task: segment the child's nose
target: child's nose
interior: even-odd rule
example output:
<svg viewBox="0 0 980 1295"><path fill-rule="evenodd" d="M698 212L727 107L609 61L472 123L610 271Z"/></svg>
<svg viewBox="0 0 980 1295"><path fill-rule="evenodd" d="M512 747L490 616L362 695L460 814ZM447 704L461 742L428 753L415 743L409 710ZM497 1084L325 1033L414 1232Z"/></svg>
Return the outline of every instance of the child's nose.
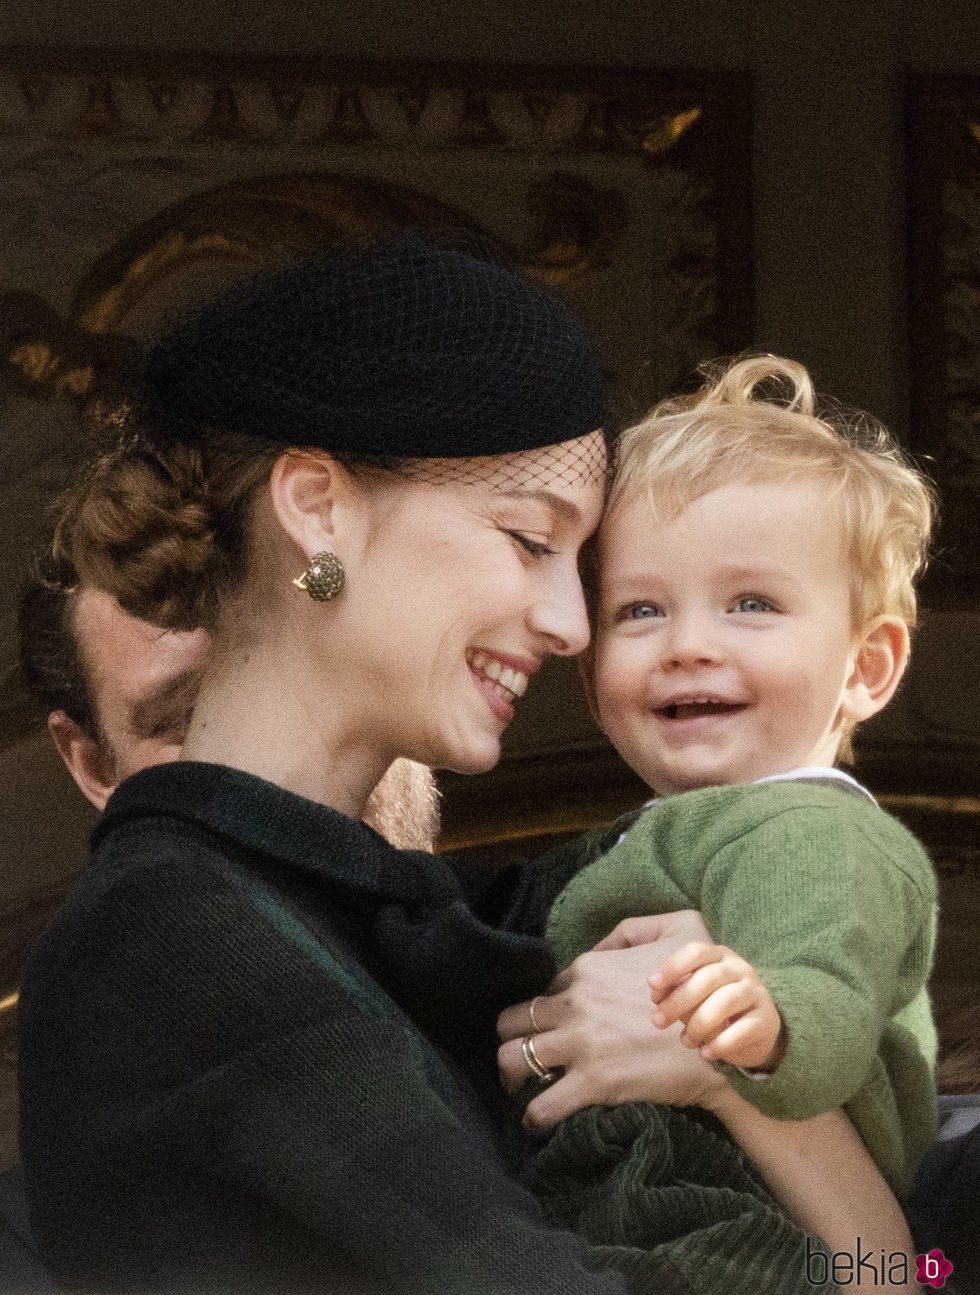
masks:
<svg viewBox="0 0 980 1295"><path fill-rule="evenodd" d="M663 644L663 666L668 669L693 665L718 663L723 655L721 643L708 618L694 613L672 615L669 622Z"/></svg>

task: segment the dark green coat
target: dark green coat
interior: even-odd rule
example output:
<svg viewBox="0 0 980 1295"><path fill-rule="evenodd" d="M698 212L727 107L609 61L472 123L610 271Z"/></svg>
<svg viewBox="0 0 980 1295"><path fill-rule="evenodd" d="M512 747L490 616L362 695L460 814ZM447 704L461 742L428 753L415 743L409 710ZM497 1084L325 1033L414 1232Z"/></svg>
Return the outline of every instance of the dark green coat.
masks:
<svg viewBox="0 0 980 1295"><path fill-rule="evenodd" d="M37 953L23 985L21 1016L22 1150L32 1218L42 1252L70 1287L101 1292L409 1292L436 1295L568 1295L628 1290L707 1291L685 1252L672 1261L670 1247L629 1287L608 1265L630 1269L634 1256L587 1248L573 1233L549 1226L533 1196L504 1161L494 1065L494 1019L502 1006L539 992L554 970L543 941L516 928L540 929L547 904L577 862L574 856L548 871L515 873L492 885L458 877L444 859L395 851L365 826L241 772L182 762L145 771L118 790L95 834L93 863ZM724 1193L740 1230L723 1289L733 1293L735 1271L760 1290L745 1264L745 1209L730 1204L734 1196L780 1220L742 1167ZM803 1289L800 1237L780 1222L785 1235L766 1251L766 1265L794 1246L790 1289ZM672 1221L673 1235L687 1236L708 1218L685 1207ZM726 1140L726 1167L741 1161ZM715 1176L722 1164L704 1142ZM711 1248L724 1251L724 1223ZM567 1201L548 1211L559 1223ZM534 1185L549 1196L548 1174Z"/></svg>

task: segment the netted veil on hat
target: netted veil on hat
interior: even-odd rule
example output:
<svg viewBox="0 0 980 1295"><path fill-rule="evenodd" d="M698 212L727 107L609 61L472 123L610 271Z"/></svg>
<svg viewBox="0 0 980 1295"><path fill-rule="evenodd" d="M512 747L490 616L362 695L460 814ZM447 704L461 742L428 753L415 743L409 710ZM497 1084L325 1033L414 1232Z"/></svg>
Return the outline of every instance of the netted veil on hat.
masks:
<svg viewBox="0 0 980 1295"><path fill-rule="evenodd" d="M196 440L204 427L252 434L288 445L317 447L339 454L409 459L499 455L554 445L595 431L605 420L604 386L598 361L580 323L568 309L503 263L406 232L361 248L332 253L256 276L185 321L150 353L145 373L157 433L176 440Z"/></svg>

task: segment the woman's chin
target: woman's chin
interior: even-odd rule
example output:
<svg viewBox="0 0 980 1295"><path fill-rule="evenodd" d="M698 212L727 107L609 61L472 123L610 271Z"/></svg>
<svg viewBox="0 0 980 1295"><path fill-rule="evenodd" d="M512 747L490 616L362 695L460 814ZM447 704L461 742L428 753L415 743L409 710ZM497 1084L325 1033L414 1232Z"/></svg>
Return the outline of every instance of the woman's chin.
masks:
<svg viewBox="0 0 980 1295"><path fill-rule="evenodd" d="M454 752L438 765L440 769L462 775L471 775L485 773L493 769L499 762L501 755L499 740L481 747L473 746L465 751L459 750Z"/></svg>

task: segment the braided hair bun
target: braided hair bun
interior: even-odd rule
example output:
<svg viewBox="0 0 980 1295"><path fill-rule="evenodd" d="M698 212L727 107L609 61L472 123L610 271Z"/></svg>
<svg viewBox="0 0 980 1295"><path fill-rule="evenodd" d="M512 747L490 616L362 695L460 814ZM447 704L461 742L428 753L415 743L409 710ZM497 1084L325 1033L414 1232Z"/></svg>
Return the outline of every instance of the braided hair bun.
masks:
<svg viewBox="0 0 980 1295"><path fill-rule="evenodd" d="M77 573L78 580L112 593L128 613L170 629L214 628L223 596L235 585L234 575L246 546L247 515L255 487L267 478L280 447L210 456L202 450L180 444L161 450L148 444L129 443L99 457L69 500L55 535L55 549Z"/></svg>

